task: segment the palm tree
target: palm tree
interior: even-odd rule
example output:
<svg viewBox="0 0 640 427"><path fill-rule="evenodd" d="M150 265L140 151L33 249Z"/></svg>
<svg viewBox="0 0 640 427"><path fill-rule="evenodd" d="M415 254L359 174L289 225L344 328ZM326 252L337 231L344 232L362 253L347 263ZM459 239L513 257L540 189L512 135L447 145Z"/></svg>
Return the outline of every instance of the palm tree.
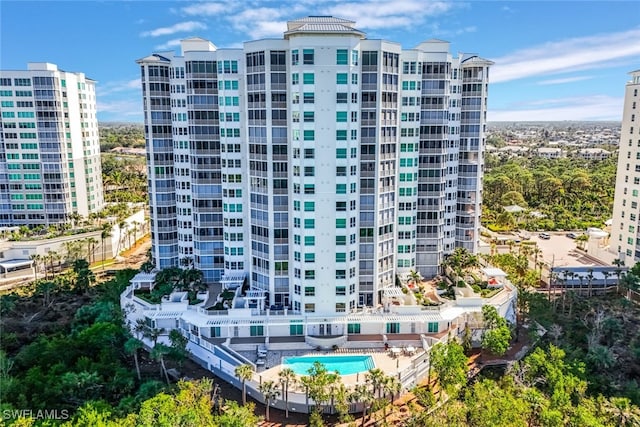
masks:
<svg viewBox="0 0 640 427"><path fill-rule="evenodd" d="M170 382L167 371L166 366L164 362L164 357L171 352L171 348L166 345L161 343L156 343L151 352L151 358L160 362L161 368L161 377L163 373L168 385Z"/></svg>
<svg viewBox="0 0 640 427"><path fill-rule="evenodd" d="M242 383L242 391L243 405L246 405L246 381L252 379L254 373L253 369L250 365L244 364L235 368L235 374Z"/></svg>
<svg viewBox="0 0 640 427"><path fill-rule="evenodd" d="M134 221L130 224L132 225L132 230L134 237L134 245L135 245L138 239L137 238L137 234L141 225L142 224L136 221Z"/></svg>
<svg viewBox="0 0 640 427"><path fill-rule="evenodd" d="M604 287L606 290L607 286L607 282L608 278L613 274L605 269L602 273L604 281ZM616 286L616 295L618 292L618 290Z"/></svg>
<svg viewBox="0 0 640 427"><path fill-rule="evenodd" d="M367 384L371 385L373 394L378 398L381 398L380 394L382 389L382 386L385 380L385 372L378 368L376 368L368 371L365 378Z"/></svg>
<svg viewBox="0 0 640 427"><path fill-rule="evenodd" d="M42 256L36 253L31 255L30 254L30 258L33 262L34 274L34 280L36 281L38 280L37 273L39 266L40 261L42 260Z"/></svg>
<svg viewBox="0 0 640 427"><path fill-rule="evenodd" d="M588 289L588 296L591 297L592 295L592 282L594 278L593 271L591 268L587 270L588 274L587 273Z"/></svg>
<svg viewBox="0 0 640 427"><path fill-rule="evenodd" d="M421 274L416 270L410 270L409 275L411 281L417 286L418 286L422 278Z"/></svg>
<svg viewBox="0 0 640 427"><path fill-rule="evenodd" d="M93 272L89 269L89 263L84 259L76 259L73 264L73 271L76 276L76 282L75 287L78 292L82 294L86 292L89 288L95 281L95 276Z"/></svg>
<svg viewBox="0 0 640 427"><path fill-rule="evenodd" d="M88 258L91 263L95 262L95 246L98 242L95 238L91 237L88 238L84 240L87 244L88 254Z"/></svg>
<svg viewBox="0 0 640 427"><path fill-rule="evenodd" d="M280 383L282 387L282 396L285 401L285 418L288 418L289 412L288 398L289 396L289 388L293 386L297 381L297 377L294 371L290 368L284 368L278 373Z"/></svg>
<svg viewBox="0 0 640 427"><path fill-rule="evenodd" d="M133 354L134 358L138 380L141 381L141 374L138 359L138 350L143 348L143 343L135 337L131 337L130 339L125 342L125 351L129 354Z"/></svg>
<svg viewBox="0 0 640 427"><path fill-rule="evenodd" d="M138 318L136 321L135 326L134 324L133 332L137 335L138 339L141 339L148 336L148 332L150 328L147 324L144 318Z"/></svg>
<svg viewBox="0 0 640 427"><path fill-rule="evenodd" d="M123 242L123 237L128 227L128 223L127 222L123 220L118 223L119 235L118 239L118 243L116 253L116 255L119 255L121 246Z"/></svg>
<svg viewBox="0 0 640 427"><path fill-rule="evenodd" d="M165 329L163 328L147 327L147 329L143 332L145 333L145 337L149 338L153 343L155 348L156 344L157 346L157 341L161 335L165 333Z"/></svg>
<svg viewBox="0 0 640 427"><path fill-rule="evenodd" d="M402 389L402 385L398 379L394 376L386 376L383 381L382 385L382 389L383 395L389 396L389 402L392 406L395 395L399 393ZM386 409L387 404L386 400L383 404L383 414L385 422L386 423L387 412Z"/></svg>
<svg viewBox="0 0 640 427"><path fill-rule="evenodd" d="M618 294L619 292L619 288L622 272L622 267L624 266L624 262L621 259L617 258L612 261L612 264L616 266L615 275L616 273L617 279L616 287Z"/></svg>
<svg viewBox="0 0 640 427"><path fill-rule="evenodd" d="M82 217L79 213L75 212L71 212L73 213L68 214L67 217L70 222L71 220L71 227L75 229L75 228L78 223L82 218Z"/></svg>
<svg viewBox="0 0 640 427"><path fill-rule="evenodd" d="M345 422L349 421L349 407L350 389L341 382L339 382L336 386L332 388L332 399L334 403L335 410L338 412L340 421Z"/></svg>
<svg viewBox="0 0 640 427"><path fill-rule="evenodd" d="M375 400L375 396L369 387L365 384L357 384L349 399L353 402L359 402L363 405L362 422L362 426L364 427L367 416L368 410Z"/></svg>
<svg viewBox="0 0 640 427"><path fill-rule="evenodd" d="M105 257L105 240L113 235L112 234L111 232L112 228L111 224L103 224L101 234L102 259L102 268L104 271Z"/></svg>
<svg viewBox="0 0 640 427"><path fill-rule="evenodd" d="M271 380L262 382L259 386L259 390L263 395L265 401L266 411L266 420L268 423L270 416L270 403L274 400L280 395L280 391L277 390L277 386L274 381Z"/></svg>
<svg viewBox="0 0 640 427"><path fill-rule="evenodd" d="M394 376L387 376L385 381L383 384L383 388L384 394L389 395L391 405L395 399L395 396L399 394L402 389L402 385L398 378Z"/></svg>

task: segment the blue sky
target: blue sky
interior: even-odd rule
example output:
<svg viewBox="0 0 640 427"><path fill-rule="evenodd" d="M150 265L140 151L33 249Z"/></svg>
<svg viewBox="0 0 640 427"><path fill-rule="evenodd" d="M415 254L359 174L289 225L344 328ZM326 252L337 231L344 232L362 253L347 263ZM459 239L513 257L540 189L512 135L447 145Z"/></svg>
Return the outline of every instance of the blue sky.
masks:
<svg viewBox="0 0 640 427"><path fill-rule="evenodd" d="M99 120L142 122L139 71L134 61L155 51L178 50L180 38L199 36L210 40L219 47L240 47L244 41L262 38L281 38L288 19L310 15L330 15L356 20L356 28L366 32L368 38L394 40L409 48L430 37L451 41L453 52L475 53L496 63L491 72L488 120L492 121L519 120L620 120L627 73L640 67L640 1L539 1L535 2L487 1L452 2L448 1L406 0L385 1L369 0L228 1L224 2L160 1L0 1L0 69L25 69L27 62L51 62L66 70L79 71L98 81Z"/></svg>

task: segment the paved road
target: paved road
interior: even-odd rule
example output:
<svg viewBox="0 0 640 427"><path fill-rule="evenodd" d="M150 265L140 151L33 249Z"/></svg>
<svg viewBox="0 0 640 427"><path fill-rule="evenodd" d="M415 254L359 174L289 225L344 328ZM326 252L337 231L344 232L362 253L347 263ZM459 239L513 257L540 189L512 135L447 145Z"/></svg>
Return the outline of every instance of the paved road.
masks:
<svg viewBox="0 0 640 427"><path fill-rule="evenodd" d="M129 252L126 257L119 261L105 265L104 270L99 263L91 267L92 271L99 277L103 271L127 269L129 268L138 269L146 260L146 255L151 245L151 241L149 237L147 237L138 241L138 246L127 252ZM27 285L35 280L32 272L21 276L14 277L0 281L0 292L9 290ZM43 274L39 274L39 278L41 278Z"/></svg>

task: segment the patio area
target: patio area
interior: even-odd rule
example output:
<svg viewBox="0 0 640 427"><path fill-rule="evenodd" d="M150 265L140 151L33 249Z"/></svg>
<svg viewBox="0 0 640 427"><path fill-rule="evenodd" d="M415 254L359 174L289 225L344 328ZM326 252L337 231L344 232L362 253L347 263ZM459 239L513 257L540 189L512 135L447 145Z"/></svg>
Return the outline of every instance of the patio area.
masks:
<svg viewBox="0 0 640 427"><path fill-rule="evenodd" d="M278 374L283 369L282 360L287 357L314 356L324 357L331 356L364 355L369 355L374 359L375 368L380 369L388 375L396 375L400 372L408 368L411 364L412 360L424 354L424 349L414 347L413 355L410 356L408 352L404 351L400 347L389 347L389 350L372 349L343 348L336 351L323 351L323 352L303 350L269 350L264 358L260 358L266 361L264 365L258 365L258 370L255 375L260 381L271 380L278 382ZM355 374L342 376L342 382L348 386L365 383L366 371ZM258 355L256 351L240 351L238 352L250 360L258 361ZM396 348L398 351L392 352L392 348Z"/></svg>

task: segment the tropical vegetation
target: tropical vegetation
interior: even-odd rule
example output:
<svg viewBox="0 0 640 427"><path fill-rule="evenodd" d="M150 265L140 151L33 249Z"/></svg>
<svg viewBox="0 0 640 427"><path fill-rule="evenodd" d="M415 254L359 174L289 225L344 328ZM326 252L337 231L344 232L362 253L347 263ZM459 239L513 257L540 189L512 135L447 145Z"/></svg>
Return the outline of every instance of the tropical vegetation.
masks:
<svg viewBox="0 0 640 427"><path fill-rule="evenodd" d="M575 158L548 159L538 158L517 158L505 159L492 155L487 155L485 165L482 223L495 231L519 228L529 230L564 230L585 229L589 227L601 227L610 216L612 211L617 163L617 158L613 156L603 161L588 161ZM518 205L528 210L521 213L512 213L505 211L504 206Z"/></svg>

